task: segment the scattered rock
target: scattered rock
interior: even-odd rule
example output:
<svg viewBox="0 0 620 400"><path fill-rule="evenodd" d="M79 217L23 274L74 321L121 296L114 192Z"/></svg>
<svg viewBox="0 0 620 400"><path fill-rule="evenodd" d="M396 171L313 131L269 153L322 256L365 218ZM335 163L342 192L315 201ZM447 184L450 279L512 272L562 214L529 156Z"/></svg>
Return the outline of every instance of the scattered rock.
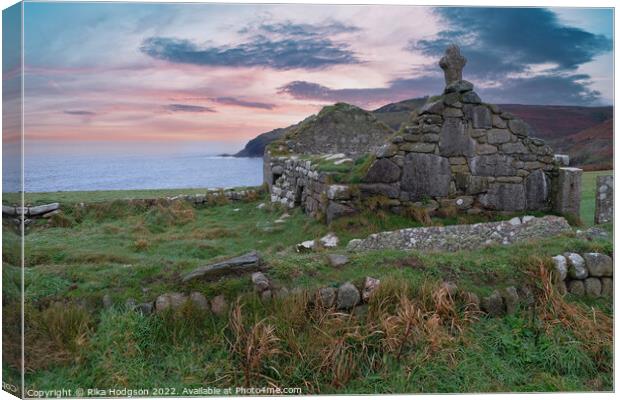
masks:
<svg viewBox="0 0 620 400"><path fill-rule="evenodd" d="M516 287L509 287L502 290L502 295L506 309L507 314L511 314L517 311L519 304L519 296Z"/></svg>
<svg viewBox="0 0 620 400"><path fill-rule="evenodd" d="M190 302L198 309L201 310L207 310L209 309L209 305L208 301L205 296L201 293L197 292L192 292L189 297Z"/></svg>
<svg viewBox="0 0 620 400"><path fill-rule="evenodd" d="M262 269L262 260L258 252L254 251L249 252L249 253L213 264L199 268L185 275L181 281L186 282L199 278L204 278L208 280L213 280L223 276L233 274L237 275L247 273L254 272Z"/></svg>
<svg viewBox="0 0 620 400"><path fill-rule="evenodd" d="M608 232L603 229L595 227L592 227L586 230L577 230L576 233L577 238L585 239L590 241L595 240L606 239L610 238Z"/></svg>
<svg viewBox="0 0 620 400"><path fill-rule="evenodd" d="M337 268L343 266L349 262L349 258L345 255L337 254L331 254L327 255L328 263L333 267Z"/></svg>
<svg viewBox="0 0 620 400"><path fill-rule="evenodd" d="M266 302L270 301L272 298L272 291L270 290L266 290L262 292L261 293L261 301Z"/></svg>
<svg viewBox="0 0 620 400"><path fill-rule="evenodd" d="M463 295L463 299L467 306L470 310L478 311L481 307L481 303L479 297L475 293L471 292L465 292Z"/></svg>
<svg viewBox="0 0 620 400"><path fill-rule="evenodd" d="M613 260L608 256L604 254L598 253L584 253L583 256L588 271L590 276L597 277L602 277L604 276L609 277L613 275Z"/></svg>
<svg viewBox="0 0 620 400"><path fill-rule="evenodd" d="M568 272L568 266L566 258L562 255L558 255L553 257L552 257L554 264L554 274L556 282L565 280L567 276Z"/></svg>
<svg viewBox="0 0 620 400"><path fill-rule="evenodd" d="M517 287L517 291L520 303L527 308L532 307L535 303L535 298L533 293L530 287L528 286L522 286L518 288Z"/></svg>
<svg viewBox="0 0 620 400"><path fill-rule="evenodd" d="M215 315L220 316L224 315L226 313L228 306L228 304L224 296L225 295L218 295L211 300L211 310Z"/></svg>
<svg viewBox="0 0 620 400"><path fill-rule="evenodd" d="M112 307L113 306L113 302L111 297L109 294L105 294L103 297L102 301L104 309L108 309Z"/></svg>
<svg viewBox="0 0 620 400"><path fill-rule="evenodd" d="M326 236L322 237L319 241L322 247L327 248L333 248L337 247L339 242L339 238L333 233L329 232Z"/></svg>
<svg viewBox="0 0 620 400"><path fill-rule="evenodd" d="M315 249L315 240L307 240L296 245L296 251L299 253L309 252Z"/></svg>
<svg viewBox="0 0 620 400"><path fill-rule="evenodd" d="M125 307L130 310L133 310L136 306L136 300L132 298L128 298L125 303Z"/></svg>
<svg viewBox="0 0 620 400"><path fill-rule="evenodd" d="M256 208L260 210L260 209L264 209L266 206L266 204L264 203L260 203Z"/></svg>
<svg viewBox="0 0 620 400"><path fill-rule="evenodd" d="M593 298L599 297L601 295L602 287L600 279L594 277L590 277L584 280L584 284L585 292L586 296Z"/></svg>
<svg viewBox="0 0 620 400"><path fill-rule="evenodd" d="M256 272L251 275L252 284L253 282L255 288L258 292L262 292L267 290L270 289L270 283L267 277L261 272Z"/></svg>
<svg viewBox="0 0 620 400"><path fill-rule="evenodd" d="M153 313L153 303L140 303L142 304L138 304L135 309L139 312L144 315L149 315Z"/></svg>
<svg viewBox="0 0 620 400"><path fill-rule="evenodd" d="M453 298L456 296L458 289L457 285L454 283L445 281L441 283L440 287L446 290L449 295Z"/></svg>
<svg viewBox="0 0 620 400"><path fill-rule="evenodd" d="M366 277L364 283L364 287L362 293L362 297L363 301L367 302L375 291L376 290L377 290L380 284L380 280L370 277Z"/></svg>
<svg viewBox="0 0 620 400"><path fill-rule="evenodd" d="M28 215L32 216L36 216L41 215L55 211L59 209L61 204L57 203L51 203L51 204L29 207L28 211Z"/></svg>
<svg viewBox="0 0 620 400"><path fill-rule="evenodd" d="M481 307L489 316L493 317L502 316L505 312L505 306L504 301L501 295L497 289L491 295L482 299L481 303Z"/></svg>
<svg viewBox="0 0 620 400"><path fill-rule="evenodd" d="M585 288L584 284L582 280L572 280L568 282L567 288L568 292L576 296L583 296L585 293Z"/></svg>
<svg viewBox="0 0 620 400"><path fill-rule="evenodd" d="M586 268L585 260L579 254L575 253L565 253L564 255L568 262L568 276L573 279L584 279L588 277L588 271Z"/></svg>
<svg viewBox="0 0 620 400"><path fill-rule="evenodd" d="M351 283L347 282L342 285L338 288L337 301L337 308L341 310L347 310L351 309L357 305L360 301L360 294L357 288Z"/></svg>
<svg viewBox="0 0 620 400"><path fill-rule="evenodd" d="M335 288L329 287L325 287L320 289L319 288L317 302L322 306L326 308L330 308L334 306L336 299L337 292Z"/></svg>
<svg viewBox="0 0 620 400"><path fill-rule="evenodd" d="M170 309L175 310L182 306L187 300L186 296L180 293L172 292L174 293L168 293L158 296L155 302L155 312L161 312Z"/></svg>

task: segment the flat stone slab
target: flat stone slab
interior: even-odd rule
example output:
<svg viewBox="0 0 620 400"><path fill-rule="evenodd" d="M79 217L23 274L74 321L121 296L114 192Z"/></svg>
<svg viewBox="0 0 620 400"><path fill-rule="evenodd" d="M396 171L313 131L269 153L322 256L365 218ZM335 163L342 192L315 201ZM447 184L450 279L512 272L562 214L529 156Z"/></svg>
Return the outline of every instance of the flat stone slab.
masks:
<svg viewBox="0 0 620 400"><path fill-rule="evenodd" d="M356 251L390 249L428 251L447 251L470 250L493 245L506 245L522 241L544 238L572 232L570 225L563 217L550 216L539 218L525 217L520 219L521 223L515 224L515 220L464 225L454 225L450 226L411 228L394 231L381 232L371 235L365 239L352 239L347 246L347 251Z"/></svg>
<svg viewBox="0 0 620 400"><path fill-rule="evenodd" d="M198 278L202 278L208 280L214 280L226 275L237 275L254 272L262 270L262 260L259 253L255 251L252 251L247 254L198 268L184 276L182 280L184 283Z"/></svg>

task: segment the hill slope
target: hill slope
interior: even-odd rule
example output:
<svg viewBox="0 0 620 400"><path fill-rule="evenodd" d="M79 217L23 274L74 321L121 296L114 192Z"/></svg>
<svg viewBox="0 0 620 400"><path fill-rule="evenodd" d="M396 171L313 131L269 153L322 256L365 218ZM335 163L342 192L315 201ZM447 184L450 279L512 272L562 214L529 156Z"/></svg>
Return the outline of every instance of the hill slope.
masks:
<svg viewBox="0 0 620 400"><path fill-rule="evenodd" d="M609 168L613 161L613 106L593 107L563 106L530 105L504 104L499 106L504 110L512 113L530 124L540 138L545 140L558 153L568 153L571 157L571 164L589 169ZM408 120L412 111L424 104L428 98L416 98L394 103L390 103L371 112L377 120L383 122L393 130L398 130L401 124ZM267 144L284 137L285 133L294 131L302 123L282 129L277 129L260 135L249 142L243 150L235 155L239 157L261 157Z"/></svg>

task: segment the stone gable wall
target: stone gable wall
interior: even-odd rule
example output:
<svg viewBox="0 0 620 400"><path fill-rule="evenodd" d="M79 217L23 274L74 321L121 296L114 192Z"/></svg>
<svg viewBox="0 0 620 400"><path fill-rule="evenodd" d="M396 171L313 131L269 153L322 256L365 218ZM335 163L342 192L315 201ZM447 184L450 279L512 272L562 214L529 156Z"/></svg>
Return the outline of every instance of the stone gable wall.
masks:
<svg viewBox="0 0 620 400"><path fill-rule="evenodd" d="M433 202L452 203L460 209L507 211L548 210L551 206L551 182L557 171L552 149L541 140L530 136L530 128L526 123L490 104L483 104L470 83L461 81L447 87L445 94L427 103L402 130L376 152L377 158L365 177L366 189L386 194L391 198L398 198L402 205Z"/></svg>

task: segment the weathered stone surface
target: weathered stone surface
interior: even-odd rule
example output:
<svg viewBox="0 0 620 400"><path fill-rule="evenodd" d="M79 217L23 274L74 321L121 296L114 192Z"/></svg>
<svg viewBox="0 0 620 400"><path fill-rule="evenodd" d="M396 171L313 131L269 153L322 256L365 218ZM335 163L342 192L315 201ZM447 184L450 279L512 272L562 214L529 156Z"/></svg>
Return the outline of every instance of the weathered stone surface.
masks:
<svg viewBox="0 0 620 400"><path fill-rule="evenodd" d="M383 145L382 145L375 153L378 158L391 157L395 155L398 151L398 147L395 145L388 143Z"/></svg>
<svg viewBox="0 0 620 400"><path fill-rule="evenodd" d="M296 246L296 250L299 254L300 253L310 252L314 250L316 246L316 241L314 240L308 240L297 244Z"/></svg>
<svg viewBox="0 0 620 400"><path fill-rule="evenodd" d="M319 289L317 297L317 302L322 306L326 308L330 308L335 305L337 292L335 288L331 287L325 287Z"/></svg>
<svg viewBox="0 0 620 400"><path fill-rule="evenodd" d="M559 281L555 283L555 287L558 293L562 296L566 295L568 293L568 289L566 283L566 281Z"/></svg>
<svg viewBox="0 0 620 400"><path fill-rule="evenodd" d="M459 118L463 116L463 113L461 109L453 107L446 107L443 111L443 116L446 118Z"/></svg>
<svg viewBox="0 0 620 400"><path fill-rule="evenodd" d="M554 189L555 194L553 203L554 211L563 214L572 214L576 216L580 216L581 182L582 170L577 168L559 168L558 172L558 176L555 180L556 187Z"/></svg>
<svg viewBox="0 0 620 400"><path fill-rule="evenodd" d="M205 296L201 293L197 292L192 292L189 297L189 301L191 302L193 306L200 310L201 310L205 311L209 309L209 305L208 301Z"/></svg>
<svg viewBox="0 0 620 400"><path fill-rule="evenodd" d="M585 230L577 230L576 235L578 238L585 239L590 241L595 240L604 240L609 238L609 234L603 229L595 227L592 227Z"/></svg>
<svg viewBox="0 0 620 400"><path fill-rule="evenodd" d="M327 195L328 199L333 200L347 200L351 198L350 186L346 185L331 185L327 187Z"/></svg>
<svg viewBox="0 0 620 400"><path fill-rule="evenodd" d="M378 195L383 196L390 198L398 198L400 193L400 189L398 185L394 185L379 183L374 184L359 184L358 186L360 193L362 199L369 197Z"/></svg>
<svg viewBox="0 0 620 400"><path fill-rule="evenodd" d="M449 192L451 177L450 163L447 158L430 154L425 154L409 153L405 158L401 183L401 189L410 193L411 200L418 201L428 197L438 197L447 196Z"/></svg>
<svg viewBox="0 0 620 400"><path fill-rule="evenodd" d="M332 267L336 267L337 268L343 266L349 262L349 258L345 255L337 254L330 254L327 256L328 262Z"/></svg>
<svg viewBox="0 0 620 400"><path fill-rule="evenodd" d="M438 99L440 100L425 103L420 109L420 114L442 114L442 113L444 109L444 104L442 99Z"/></svg>
<svg viewBox="0 0 620 400"><path fill-rule="evenodd" d="M523 143L519 141L520 142L509 143L505 143L501 145L501 151L507 154L523 154L528 152L527 148Z"/></svg>
<svg viewBox="0 0 620 400"><path fill-rule="evenodd" d="M160 312L167 310L175 310L182 306L187 300L187 296L184 295L184 294L172 292L174 293L168 293L158 296L155 302L155 311Z"/></svg>
<svg viewBox="0 0 620 400"><path fill-rule="evenodd" d="M269 280L266 275L261 272L256 272L251 275L251 280L253 284L255 289L259 292L261 292L270 289L270 284Z"/></svg>
<svg viewBox="0 0 620 400"><path fill-rule="evenodd" d="M611 298L613 298L613 278L604 277L602 278L601 279L601 296Z"/></svg>
<svg viewBox="0 0 620 400"><path fill-rule="evenodd" d="M601 290L602 288L600 279L595 277L590 277L586 279L585 278L584 283L585 295L592 298L600 297L601 295Z"/></svg>
<svg viewBox="0 0 620 400"><path fill-rule="evenodd" d="M614 204L614 179L613 175L608 175L604 176L597 176L595 212L595 223L598 224L613 222Z"/></svg>
<svg viewBox="0 0 620 400"><path fill-rule="evenodd" d="M380 281L381 280L370 277L366 277L364 281L364 286L362 292L362 299L367 302L375 291L379 288L380 282Z"/></svg>
<svg viewBox="0 0 620 400"><path fill-rule="evenodd" d="M326 214L326 221L328 225L335 220L342 217L355 214L357 211L352 207L338 203L332 201L329 203Z"/></svg>
<svg viewBox="0 0 620 400"><path fill-rule="evenodd" d="M613 274L613 262L612 258L604 254L598 253L586 253L582 255L587 269L590 276L597 277L611 277Z"/></svg>
<svg viewBox="0 0 620 400"><path fill-rule="evenodd" d="M481 128L491 128L492 124L492 120L490 111L487 107L482 105L474 106L472 108L471 104L468 108L464 106L464 110L465 114L469 119L472 123L472 127L476 129Z"/></svg>
<svg viewBox="0 0 620 400"><path fill-rule="evenodd" d="M453 298L455 297L458 291L458 288L456 284L452 282L445 281L440 284L440 288L446 291L447 294Z"/></svg>
<svg viewBox="0 0 620 400"><path fill-rule="evenodd" d="M587 270L584 258L580 255L576 253L569 253L564 254L567 260L568 264L568 276L573 279L584 279L588 277L588 270Z"/></svg>
<svg viewBox="0 0 620 400"><path fill-rule="evenodd" d="M513 157L507 155L495 154L483 155L472 157L469 161L470 169L473 175L484 176L512 176L516 175L517 170L513 165Z"/></svg>
<svg viewBox="0 0 620 400"><path fill-rule="evenodd" d="M339 240L339 238L333 233L331 232L319 239L319 242L323 248L334 248L338 246Z"/></svg>
<svg viewBox="0 0 620 400"><path fill-rule="evenodd" d="M511 286L502 290L501 294L506 308L506 313L511 314L517 311L519 304L519 296L516 288Z"/></svg>
<svg viewBox="0 0 620 400"><path fill-rule="evenodd" d="M45 214L59 209L61 204L57 203L53 203L49 204L29 207L29 210L28 215L32 216L36 216Z"/></svg>
<svg viewBox="0 0 620 400"><path fill-rule="evenodd" d="M521 120L517 119L510 119L508 122L508 126L511 131L516 135L521 137L525 137L529 136L531 129L528 124Z"/></svg>
<svg viewBox="0 0 620 400"><path fill-rule="evenodd" d="M556 281L563 281L566 279L568 272L568 266L567 259L562 255L557 255L552 258L554 265L554 275Z"/></svg>
<svg viewBox="0 0 620 400"><path fill-rule="evenodd" d="M490 245L506 245L526 240L534 240L572 232L571 227L564 218L555 216L546 216L541 218L535 218L518 225L513 225L507 221L484 223L469 225L454 225L439 227L432 227L412 228L373 234L364 239L354 239L348 243L347 250L352 251L391 249L430 251L453 251L475 249Z"/></svg>
<svg viewBox="0 0 620 400"><path fill-rule="evenodd" d="M218 295L211 300L211 310L215 315L222 316L225 314L228 308L228 304L224 295Z"/></svg>
<svg viewBox="0 0 620 400"><path fill-rule="evenodd" d="M463 68L467 62L467 59L461 55L459 47L454 44L447 47L445 54L439 61L439 65L444 72L445 83L447 87L458 82L462 81L462 72Z"/></svg>
<svg viewBox="0 0 620 400"><path fill-rule="evenodd" d="M463 300L466 305L468 309L476 311L480 309L481 307L481 302L479 298L475 293L471 292L467 292L463 293Z"/></svg>
<svg viewBox="0 0 620 400"><path fill-rule="evenodd" d="M584 296L585 292L585 286L583 281L581 280L572 280L568 282L567 287L568 292L573 295L578 296Z"/></svg>
<svg viewBox="0 0 620 400"><path fill-rule="evenodd" d="M490 317L496 317L504 315L506 311L504 301L499 291L495 290L491 295L482 299L481 304L481 309L487 313Z"/></svg>
<svg viewBox="0 0 620 400"><path fill-rule="evenodd" d="M480 104L481 100L477 93L473 92L475 91L469 91L471 92L464 93L461 98L462 103L467 103Z"/></svg>
<svg viewBox="0 0 620 400"><path fill-rule="evenodd" d="M338 288L337 301L337 308L341 310L346 310L351 309L357 305L360 301L360 294L357 288L351 283L347 282Z"/></svg>
<svg viewBox="0 0 620 400"><path fill-rule="evenodd" d="M525 192L523 184L503 183L491 183L488 191L479 198L480 202L484 207L495 210L510 211L520 211L525 209Z"/></svg>
<svg viewBox="0 0 620 400"><path fill-rule="evenodd" d="M254 251L249 252L249 253L213 264L199 268L187 274L183 278L183 282L187 282L195 279L202 278L209 280L213 280L226 275L248 273L257 271L262 268L262 260L258 252Z"/></svg>
<svg viewBox="0 0 620 400"><path fill-rule="evenodd" d="M109 294L105 294L103 297L102 302L104 308L107 309L111 308L113 306L113 302L111 297Z"/></svg>
<svg viewBox="0 0 620 400"><path fill-rule="evenodd" d="M473 155L475 143L476 142L465 133L465 126L462 119L458 118L446 118L441 128L440 135L439 151L442 156L469 156Z"/></svg>
<svg viewBox="0 0 620 400"><path fill-rule="evenodd" d="M453 92L462 93L473 90L473 85L472 83L465 80L460 80L446 86L444 93L448 94Z"/></svg>
<svg viewBox="0 0 620 400"><path fill-rule="evenodd" d="M550 190L550 181L546 174L541 170L536 170L529 174L525 179L526 201L526 210L541 210L547 208Z"/></svg>
<svg viewBox="0 0 620 400"><path fill-rule="evenodd" d="M495 128L488 131L487 136L487 140L489 144L501 144L509 142L511 139L511 135L509 131L505 129L499 129Z"/></svg>
<svg viewBox="0 0 620 400"><path fill-rule="evenodd" d="M401 171L399 167L395 163L390 160L386 158L376 159L372 165L364 178L364 182L375 183L390 183L395 182L399 180Z"/></svg>
<svg viewBox="0 0 620 400"><path fill-rule="evenodd" d="M135 310L139 312L144 315L149 315L153 313L154 309L153 303L141 303L136 306Z"/></svg>

